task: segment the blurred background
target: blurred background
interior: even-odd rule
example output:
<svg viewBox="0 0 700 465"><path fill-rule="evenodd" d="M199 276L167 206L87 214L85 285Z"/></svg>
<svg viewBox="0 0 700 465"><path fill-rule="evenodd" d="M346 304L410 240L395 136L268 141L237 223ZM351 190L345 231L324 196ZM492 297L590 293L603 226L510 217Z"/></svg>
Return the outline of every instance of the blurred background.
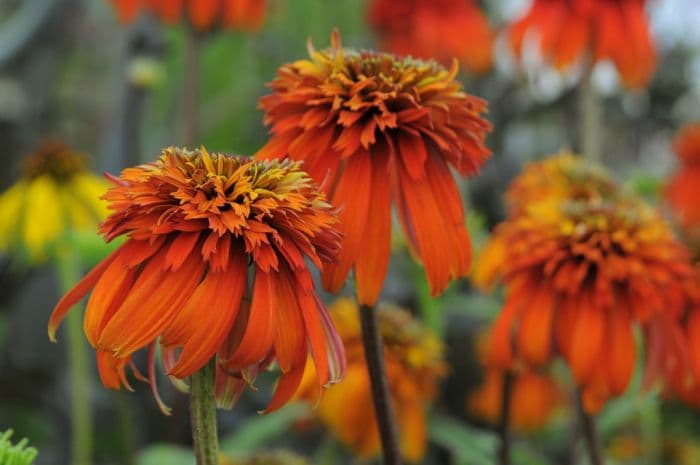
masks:
<svg viewBox="0 0 700 465"><path fill-rule="evenodd" d="M109 0L0 0L0 141L1 153L0 189L10 188L21 174L22 159L47 138L57 138L90 157L92 171L116 173L126 166L155 159L163 147L181 144L184 26L168 26L145 14L127 25L119 23ZM367 21L367 5L361 0L269 0L264 26L253 32L218 30L205 33L201 39L201 142L208 150L251 155L264 144L267 135L257 103L280 65L306 57L307 37L319 48L327 47L332 29L339 27L345 47L378 48L378 40ZM458 76L469 93L488 99L494 130L486 142L494 153L479 177L462 183L476 249L504 214L502 193L525 163L578 145L577 87L580 69L561 74L546 67L517 63L501 29L528 8L529 0L488 0L479 4L496 34L492 69L477 75L465 70ZM676 166L670 143L679 126L700 119L700 4L695 0L655 0L647 5L659 62L653 79L644 90L625 91L611 63L598 63L591 79L602 100L602 161L620 181L652 199ZM20 265L7 254L0 263L0 431L12 426L17 438L27 437L40 452L35 464L69 464L69 384L65 362L66 344L51 344L46 336L46 321L61 292L59 281L51 264ZM465 281L455 283L442 297L430 300L422 271L407 256L398 237L384 296L415 314L444 341L449 368L428 414L428 449L422 464L495 464L493 425L466 409L467 397L484 381L474 342L500 308L499 296L484 296ZM186 397L165 384L161 394L173 410L172 418L161 415L147 386L136 382L136 392L113 392L102 388L95 373L85 400L94 406L95 464L192 464ZM700 416L695 410L641 391L636 380L626 395L611 402L600 416L599 427L610 463L700 464ZM295 404L267 417L256 414L269 400L269 390L247 391L233 411L219 413L222 452L234 458L262 450L285 449L307 457L314 464L371 463L373 459L359 459L310 415L307 407ZM571 442L571 415L564 400L540 426L516 433L514 461L521 464L587 463ZM96 263L106 252L98 237L75 242L86 263ZM33 219L40 224L44 213L40 207Z"/></svg>

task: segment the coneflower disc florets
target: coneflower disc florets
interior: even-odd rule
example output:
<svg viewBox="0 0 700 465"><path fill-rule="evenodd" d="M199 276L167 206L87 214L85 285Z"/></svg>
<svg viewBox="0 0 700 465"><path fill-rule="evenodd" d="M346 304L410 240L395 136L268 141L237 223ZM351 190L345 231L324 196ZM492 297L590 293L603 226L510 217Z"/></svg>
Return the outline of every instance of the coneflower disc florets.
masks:
<svg viewBox="0 0 700 465"><path fill-rule="evenodd" d="M149 346L149 376L155 384L153 365L156 343L160 343L166 373L176 379L186 378L217 356L217 387L220 403L228 407L259 370L276 360L283 374L269 409L279 408L297 390L309 348L317 367L321 386L340 378L344 362L343 350L325 309L317 297L305 258L320 266L333 260L339 246L334 211L296 161L255 162L247 158L168 148L157 162L123 170L122 175L111 179L114 185L105 196L113 212L100 228L107 241L124 234L128 240L101 263L58 303L48 327L51 338L70 306L93 288L85 314L85 330L90 343L97 349L98 365L103 382L107 387L129 386L124 371L134 352Z"/></svg>

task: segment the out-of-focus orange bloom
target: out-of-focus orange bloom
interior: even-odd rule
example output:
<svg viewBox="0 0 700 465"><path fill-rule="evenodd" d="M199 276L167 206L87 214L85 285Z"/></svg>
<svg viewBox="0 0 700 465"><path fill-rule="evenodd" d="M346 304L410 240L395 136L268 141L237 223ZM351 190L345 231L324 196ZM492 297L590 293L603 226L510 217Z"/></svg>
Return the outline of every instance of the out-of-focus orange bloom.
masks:
<svg viewBox="0 0 700 465"><path fill-rule="evenodd" d="M317 51L309 44L311 58L282 66L271 85L273 93L262 98L259 105L265 112L265 123L271 126L272 138L256 155L260 159L288 158L303 161L311 176L322 183L333 204L340 208L341 228L344 236L338 262L323 269L323 286L332 292L342 289L350 269L354 266L360 304L374 305L379 295L387 272L390 250L392 200L397 205L398 214L413 250L425 267L431 293L435 295L443 291L450 281L466 275L470 268L471 250L460 193L450 171L450 166L463 175L476 174L490 153L483 143L492 126L480 116L486 111L487 103L464 92L455 77L457 70L456 61L450 71L438 65L384 53L360 52L341 48L338 32L333 34L331 50Z"/></svg>
<svg viewBox="0 0 700 465"><path fill-rule="evenodd" d="M563 151L558 154L527 164L522 171L511 183L504 195L508 209L508 215L512 217L534 211L540 214L556 210L562 202L574 200L589 201L601 201L614 198L618 193L618 188L614 181L603 168L567 151ZM505 258L507 243L502 235L495 234L482 248L479 252L472 276L473 283L481 289L487 291L495 280L498 268Z"/></svg>
<svg viewBox="0 0 700 465"><path fill-rule="evenodd" d="M141 12L147 11L156 15L164 22L170 24L178 23L184 15L197 30L207 30L216 26L234 29L257 30L262 26L265 16L267 0L111 0L120 20L125 23L131 22Z"/></svg>
<svg viewBox="0 0 700 465"><path fill-rule="evenodd" d="M437 386L448 368L443 360L443 348L438 338L429 332L405 310L389 306L379 306L377 310L380 331L384 341L386 370L390 392L399 430L402 452L406 460L416 463L424 456L426 444L426 407L436 394ZM345 346L348 362L345 380L325 392L315 412L319 419L344 443L362 457L374 456L380 452L380 439L375 420L370 383L362 345L358 306L351 299L339 299L328 309ZM314 403L318 400L318 388L313 364L309 363L300 390L296 396Z"/></svg>
<svg viewBox="0 0 700 465"><path fill-rule="evenodd" d="M694 123L681 128L673 144L673 148L680 162L680 167L669 183L665 192L667 200L673 209L683 233L692 247L700 249L700 123Z"/></svg>
<svg viewBox="0 0 700 465"><path fill-rule="evenodd" d="M128 240L92 270L89 274L60 300L49 321L49 335L53 341L58 326L71 307L92 289L85 312L84 327L89 342L96 348L99 372L104 385L111 388L129 387L125 369L136 351L149 347L149 378L157 401L162 405L155 388L154 357L157 343L161 346L164 369L171 378L183 380L217 357L217 394L222 407L230 407L247 382L252 382L258 371L276 360L282 374L268 411L281 407L299 386L309 351L313 357L320 387L340 379L344 367L343 346L322 303L317 297L305 257L318 266L333 260L338 248L337 220L330 205L295 161L257 162L247 158L168 148L157 162L123 170L121 177L110 178L114 186L104 196L113 212L100 228L107 241L125 235Z"/></svg>
<svg viewBox="0 0 700 465"><path fill-rule="evenodd" d="M635 365L634 324L651 325L660 317L676 322L683 310L687 296L684 283L692 273L687 251L673 236L669 226L649 207L636 200L615 199L604 201L564 201L556 205L546 204L509 219L497 227L494 235L503 247L503 253L496 256L498 263L484 263L507 287L506 302L496 321L491 338L491 361L495 368L508 369L516 357L530 366L542 366L558 353L567 361L576 382L582 388L584 405L588 412L596 412L608 398L619 395L626 389Z"/></svg>
<svg viewBox="0 0 700 465"><path fill-rule="evenodd" d="M487 19L474 0L372 0L368 6L368 20L380 37L380 45L382 49L401 55L409 55L424 59L435 59L447 65L456 57L469 71L476 73L485 73L491 68L493 60L493 44L495 33L491 28Z"/></svg>
<svg viewBox="0 0 700 465"><path fill-rule="evenodd" d="M645 12L645 0L534 0L526 15L514 23L510 29L510 41L517 54L521 53L527 37L531 36L538 40L540 53L544 59L550 61L559 69L565 68L578 61L586 60L589 55L593 61L610 59L615 64L625 86L632 88L644 87L650 81L656 66L656 53Z"/></svg>
<svg viewBox="0 0 700 465"><path fill-rule="evenodd" d="M516 363L511 369L513 381L510 405L510 424L513 428L525 432L539 429L546 425L564 399L563 391L551 378L523 368L521 364ZM467 398L466 406L468 412L495 425L500 421L502 410L503 384L506 376L502 370L489 368L489 345L487 337L479 337L477 343L476 354L485 369L484 381L481 386L471 392Z"/></svg>

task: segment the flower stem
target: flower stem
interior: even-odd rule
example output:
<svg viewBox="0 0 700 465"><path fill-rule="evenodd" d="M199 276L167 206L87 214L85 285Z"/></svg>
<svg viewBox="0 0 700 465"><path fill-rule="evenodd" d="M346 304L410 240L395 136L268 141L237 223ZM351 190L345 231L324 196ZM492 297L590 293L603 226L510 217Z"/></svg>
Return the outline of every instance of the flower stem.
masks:
<svg viewBox="0 0 700 465"><path fill-rule="evenodd" d="M510 453L511 445L511 438L509 425L510 423L512 392L513 391L514 375L509 371L505 371L503 381L501 403L501 414L498 427L498 431L500 440L498 455L500 465L510 465L511 461Z"/></svg>
<svg viewBox="0 0 700 465"><path fill-rule="evenodd" d="M384 363L384 354L382 338L379 329L375 308L371 306L360 305L360 317L362 332L362 339L371 386L377 424L382 444L384 465L402 465L402 460L399 447L397 429L394 417Z"/></svg>
<svg viewBox="0 0 700 465"><path fill-rule="evenodd" d="M579 90L579 121L580 149L582 154L586 159L597 162L601 160L602 134L602 107L600 97L597 93L592 81L592 67L589 67L582 78Z"/></svg>
<svg viewBox="0 0 700 465"><path fill-rule="evenodd" d="M578 401L578 408L581 424L582 431L589 454L591 465L603 465L604 463L601 450L596 426L593 418L589 414L585 412L581 397L579 392Z"/></svg>
<svg viewBox="0 0 700 465"><path fill-rule="evenodd" d="M68 349L68 362L70 375L71 393L71 465L89 465L91 461L92 446L93 442L91 422L92 412L90 401L90 391L91 379L89 367L87 346L83 331L83 312L75 310L68 313L66 318ZM79 280L81 271L80 260L75 253L59 254L58 263L58 269L61 285L64 291L70 290Z"/></svg>
<svg viewBox="0 0 700 465"><path fill-rule="evenodd" d="M190 389L190 412L193 441L196 460L196 465L219 465L216 414L216 408L214 388L215 374L215 361L214 359L192 375Z"/></svg>
<svg viewBox="0 0 700 465"><path fill-rule="evenodd" d="M192 27L187 27L185 35L184 53L183 88L182 104L183 106L183 144L190 149L194 149L199 143L199 121L200 91L200 38L198 34Z"/></svg>

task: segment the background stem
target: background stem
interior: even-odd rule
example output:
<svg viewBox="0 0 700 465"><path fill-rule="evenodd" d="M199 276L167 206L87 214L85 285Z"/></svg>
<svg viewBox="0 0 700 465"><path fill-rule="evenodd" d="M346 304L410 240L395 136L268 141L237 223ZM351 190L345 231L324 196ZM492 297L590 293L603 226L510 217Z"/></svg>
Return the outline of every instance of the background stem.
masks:
<svg viewBox="0 0 700 465"><path fill-rule="evenodd" d="M71 427L71 465L90 465L93 444L91 418L92 414L90 395L91 378L89 370L88 348L83 331L83 312L82 307L69 312L66 318L71 399L70 407ZM59 254L58 265L59 276L64 293L70 290L79 280L81 271L80 260L76 253Z"/></svg>
<svg viewBox="0 0 700 465"><path fill-rule="evenodd" d="M384 363L384 351L375 308L371 306L360 305L360 316L362 331L362 339L370 381L377 422L382 444L384 465L400 465L402 461L399 445L397 429L394 417Z"/></svg>
<svg viewBox="0 0 700 465"><path fill-rule="evenodd" d="M183 143L188 149L193 149L200 144L199 137L200 78L200 38L197 32L189 26L185 35L184 56L183 85L183 116Z"/></svg>
<svg viewBox="0 0 700 465"><path fill-rule="evenodd" d="M579 89L579 126L580 148L583 157L594 162L599 162L601 159L602 137L603 133L602 128L602 103L598 94L592 82L592 66L589 66L582 79Z"/></svg>
<svg viewBox="0 0 700 465"><path fill-rule="evenodd" d="M498 427L498 431L500 439L498 457L500 465L510 465L511 461L510 454L511 445L510 428L510 408L514 379L514 375L509 371L505 371L503 381L501 403L501 415Z"/></svg>
<svg viewBox="0 0 700 465"><path fill-rule="evenodd" d="M190 411L193 443L197 465L218 465L219 461L215 396L214 388L215 374L215 358L192 375L190 389Z"/></svg>
<svg viewBox="0 0 700 465"><path fill-rule="evenodd" d="M578 409L581 423L581 427L584 438L590 457L590 461L592 465L603 465L604 463L601 450L596 426L593 418L585 412L580 393L578 394Z"/></svg>

